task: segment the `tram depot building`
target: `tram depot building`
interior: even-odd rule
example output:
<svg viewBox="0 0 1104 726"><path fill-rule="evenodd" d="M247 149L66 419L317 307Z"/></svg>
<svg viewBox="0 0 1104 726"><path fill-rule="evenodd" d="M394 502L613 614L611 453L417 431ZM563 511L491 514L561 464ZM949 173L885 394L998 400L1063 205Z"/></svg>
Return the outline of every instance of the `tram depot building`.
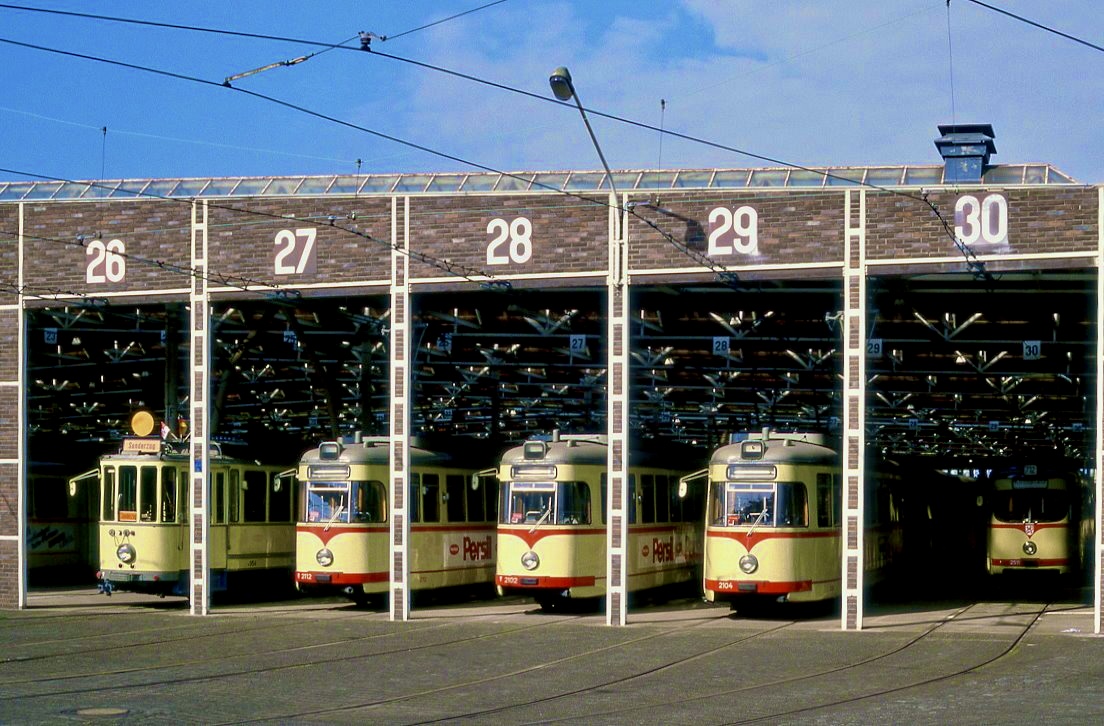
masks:
<svg viewBox="0 0 1104 726"><path fill-rule="evenodd" d="M392 592L406 600L409 527L401 496L411 436L424 435L503 446L557 430L608 435L610 498L608 622L624 624L627 606L622 571L626 471L635 446L697 444L705 456L731 433L764 429L827 432L838 438L843 476L842 627L862 627L862 488L866 471L882 458L945 471L969 471L1025 457L1065 458L1086 471L1099 507L1104 187L1079 184L1046 164L997 164L991 127L940 127L943 163L868 167L636 171L588 172L411 174L274 178L0 182L0 608L25 608L32 569L30 480L49 468L70 476L94 467L98 455L116 452L134 413L149 410L173 436L188 439L192 456L192 612L206 613L206 458L211 441L241 442L265 462L292 467L302 450L354 432L392 437ZM1099 513L1089 560L1098 633L1101 625Z"/></svg>

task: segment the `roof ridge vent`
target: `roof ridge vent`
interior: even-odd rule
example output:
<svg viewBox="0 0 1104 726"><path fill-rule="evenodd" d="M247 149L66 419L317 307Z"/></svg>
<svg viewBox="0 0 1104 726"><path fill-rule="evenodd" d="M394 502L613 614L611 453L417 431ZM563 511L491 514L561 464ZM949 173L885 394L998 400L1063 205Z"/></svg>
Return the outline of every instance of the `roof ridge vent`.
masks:
<svg viewBox="0 0 1104 726"><path fill-rule="evenodd" d="M944 183L980 183L991 154L997 153L994 142L995 134L991 124L942 124L937 127L942 136L934 142L945 162Z"/></svg>

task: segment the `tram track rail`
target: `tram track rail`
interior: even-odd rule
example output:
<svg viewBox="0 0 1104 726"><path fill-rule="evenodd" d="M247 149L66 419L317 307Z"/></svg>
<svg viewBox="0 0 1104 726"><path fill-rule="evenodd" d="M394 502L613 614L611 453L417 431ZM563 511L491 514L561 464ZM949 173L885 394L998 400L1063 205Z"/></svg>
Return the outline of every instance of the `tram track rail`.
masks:
<svg viewBox="0 0 1104 726"><path fill-rule="evenodd" d="M903 643L884 652L847 664L789 677L757 682L736 688L716 690L708 694L669 701L664 704L686 704L706 699L731 697L748 692L759 691L830 676L869 665L907 651L948 624L961 622L965 613L979 603L972 603L959 609ZM1051 603L1047 603L1037 612L1024 614L1031 616L1031 620L1001 652L983 661L955 671L893 687L856 695L844 699L766 714L757 715L751 718L724 722L726 726L733 724L755 723L793 716L889 694L950 679L981 669L1009 655L1046 613ZM666 665L604 683L518 704L452 715L444 718L415 722L419 726L447 721L477 718L547 703L648 677L710 655L724 649L714 648L697 655L676 660ZM616 709L589 712L589 717L596 718L624 715L637 711L655 708L658 704L651 703ZM559 719L543 717L538 721L519 721L520 724L544 724L579 720L577 715Z"/></svg>
<svg viewBox="0 0 1104 726"><path fill-rule="evenodd" d="M687 629L684 623L680 625L613 644L591 649L506 672L400 695L336 707L270 715L255 719L227 721L213 726L229 726L229 724L279 722L288 720L356 712L424 697L438 695L449 691L466 689L531 673L575 660L588 658L600 653L618 649L682 632ZM794 621L788 621L774 627L748 634L712 649L717 650L764 636L794 625ZM427 724L493 714L509 710L518 706L507 706L466 714L451 714L438 719L420 722ZM701 619L691 627L699 627L727 618L726 615ZM577 694L614 684L620 679L613 679L607 684L579 689ZM557 694L546 699L537 699L524 705L566 697L573 694ZM666 664L651 670L656 673L670 666ZM704 654L698 653L688 658L697 659Z"/></svg>
<svg viewBox="0 0 1104 726"><path fill-rule="evenodd" d="M300 662L227 671L211 674L152 680L102 686L86 686L79 688L18 695L0 695L0 702L131 689L135 687L165 686L271 673L300 668L306 668L340 662L349 662L398 655L417 651L485 640L556 625L583 617L579 616L566 616L551 622L544 622L483 634L401 648L397 648L370 653L332 657L319 661ZM170 663L74 673L59 676L0 681L2 687L34 683L46 685L90 679L166 670L174 668L200 666L261 655L265 657L335 647L346 647L353 643L379 639L409 637L409 631L395 631L358 637L340 639L248 654L237 653L213 658L209 657L175 661ZM420 628L419 633L451 627L452 622L443 622ZM468 617L467 622L482 618L501 617L497 614ZM227 633L218 633L211 637L221 637Z"/></svg>
<svg viewBox="0 0 1104 726"><path fill-rule="evenodd" d="M1047 612L1052 603L1046 603L1032 616L1030 620L1011 641L998 653L977 663L949 672L888 688L880 689L825 703L759 715L753 718L727 722L723 726L732 726L736 724L757 723L777 719L797 716L828 708L836 707L946 681L983 669L1011 655ZM938 628L934 628L923 635L927 637ZM908 646L918 642L919 638ZM817 677L830 674L818 674Z"/></svg>

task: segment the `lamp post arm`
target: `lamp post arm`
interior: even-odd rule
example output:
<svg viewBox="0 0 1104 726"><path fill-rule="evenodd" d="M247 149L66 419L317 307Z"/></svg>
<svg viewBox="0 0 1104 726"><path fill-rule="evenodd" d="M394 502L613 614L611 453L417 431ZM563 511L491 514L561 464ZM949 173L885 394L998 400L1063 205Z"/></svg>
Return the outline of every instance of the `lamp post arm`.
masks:
<svg viewBox="0 0 1104 726"><path fill-rule="evenodd" d="M573 86L572 88L572 96L581 115L589 135L602 163L607 175L611 189L616 199L620 200L614 181L612 173L602 150L583 107ZM621 208L620 201L618 201L616 207Z"/></svg>

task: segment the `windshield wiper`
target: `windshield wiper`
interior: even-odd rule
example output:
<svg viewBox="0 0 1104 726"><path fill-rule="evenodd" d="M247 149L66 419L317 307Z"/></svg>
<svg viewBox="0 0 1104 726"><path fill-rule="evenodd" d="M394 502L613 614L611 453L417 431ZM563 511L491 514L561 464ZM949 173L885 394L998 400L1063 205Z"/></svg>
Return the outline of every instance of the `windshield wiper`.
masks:
<svg viewBox="0 0 1104 726"><path fill-rule="evenodd" d="M339 505L332 515L324 528L323 532L327 532L335 521L340 516L344 509L343 504L339 504Z"/></svg>
<svg viewBox="0 0 1104 726"><path fill-rule="evenodd" d="M549 506L544 512L541 516L529 531L528 533L531 534L535 532L549 517L551 513L551 506Z"/></svg>
<svg viewBox="0 0 1104 726"><path fill-rule="evenodd" d="M767 513L767 509L765 508L757 514L755 521L752 524L747 533L747 535L749 538L756 528L763 520Z"/></svg>

